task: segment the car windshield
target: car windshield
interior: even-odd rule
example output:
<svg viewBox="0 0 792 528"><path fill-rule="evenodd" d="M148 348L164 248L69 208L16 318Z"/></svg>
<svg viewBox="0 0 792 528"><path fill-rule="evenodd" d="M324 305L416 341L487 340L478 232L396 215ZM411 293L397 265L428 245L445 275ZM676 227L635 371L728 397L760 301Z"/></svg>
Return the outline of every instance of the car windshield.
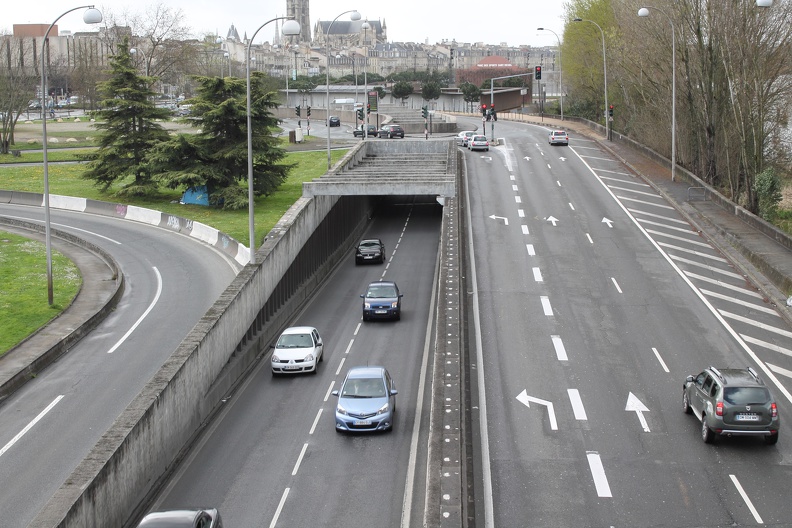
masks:
<svg viewBox="0 0 792 528"><path fill-rule="evenodd" d="M366 297L371 298L389 298L398 296L397 295L395 286L382 285L378 286L374 286L370 287L367 292Z"/></svg>
<svg viewBox="0 0 792 528"><path fill-rule="evenodd" d="M281 336L277 344L277 348L308 348L313 346L313 341L310 334L286 334Z"/></svg>
<svg viewBox="0 0 792 528"><path fill-rule="evenodd" d="M342 397L359 398L374 398L387 396L383 380L379 378L361 378L359 379L349 379L344 385L341 395Z"/></svg>
<svg viewBox="0 0 792 528"><path fill-rule="evenodd" d="M379 247L379 241L375 240L365 240L360 242L359 246L363 248L370 248Z"/></svg>
<svg viewBox="0 0 792 528"><path fill-rule="evenodd" d="M725 387L723 397L726 402L733 405L759 405L768 403L770 400L770 395L768 389L761 387Z"/></svg>

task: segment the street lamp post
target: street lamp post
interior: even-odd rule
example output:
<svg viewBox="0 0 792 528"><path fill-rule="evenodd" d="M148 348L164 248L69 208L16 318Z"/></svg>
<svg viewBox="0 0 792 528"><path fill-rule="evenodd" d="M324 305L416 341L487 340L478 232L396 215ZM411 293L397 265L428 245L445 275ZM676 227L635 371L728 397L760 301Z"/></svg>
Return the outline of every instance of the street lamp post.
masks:
<svg viewBox="0 0 792 528"><path fill-rule="evenodd" d="M282 33L285 35L298 35L300 32L300 24L292 18L284 17L276 17L262 24L254 33L250 39L246 48L246 107L247 129L247 154L248 176L249 220L249 237L250 251L249 263L255 264L255 233L254 208L253 163L252 132L251 97L250 49L255 37L259 31L267 25L277 20L287 20L282 27Z"/></svg>
<svg viewBox="0 0 792 528"><path fill-rule="evenodd" d="M671 154L671 181L675 181L676 167L676 70L675 66L676 62L675 57L675 28L672 18L663 10L659 8L651 6L642 7L638 12L639 17L649 17L649 9L654 9L664 15L670 22L672 33L672 105Z"/></svg>
<svg viewBox="0 0 792 528"><path fill-rule="evenodd" d="M368 133L369 116L368 107L368 90L367 83L368 55L367 36L367 32L371 27L366 18L361 27L364 31L364 50L365 50L363 67L364 71L364 102L365 116L363 124L363 132L362 137L366 140Z"/></svg>
<svg viewBox="0 0 792 528"><path fill-rule="evenodd" d="M143 49L136 48L132 48L129 50L131 54L135 54L139 53L142 55L144 62L145 72L145 76L148 77L149 75L149 65L148 60L145 54L142 50Z"/></svg>
<svg viewBox="0 0 792 528"><path fill-rule="evenodd" d="M330 116L330 106L329 99L330 95L329 86L329 77L330 55L329 49L331 29L336 20L345 14L350 13L350 20L355 21L360 20L361 16L359 12L355 10L349 10L338 14L328 26L326 37L326 82L326 123L327 145L327 169L330 170L331 166L330 130L329 122Z"/></svg>
<svg viewBox="0 0 792 528"><path fill-rule="evenodd" d="M540 27L536 29L539 31L547 31L553 33L556 37L558 42L559 56L559 96L560 104L561 120L564 121L563 100L562 68L561 51L561 44L560 39L557 33L553 30L546 28Z"/></svg>
<svg viewBox="0 0 792 528"><path fill-rule="evenodd" d="M102 13L91 5L86 5L69 9L56 18L48 28L42 40L41 63L41 86L42 108L42 141L43 163L44 191L45 223L45 235L48 299L49 306L53 304L53 288L52 265L51 237L49 196L47 134L47 120L45 106L47 95L46 56L45 48L48 44L48 35L60 18L73 11L80 9L86 9L83 15L83 19L86 24L96 24L102 22Z"/></svg>
<svg viewBox="0 0 792 528"><path fill-rule="evenodd" d="M594 21L575 17L574 22L588 22L594 24L599 30L602 37L603 59L604 85L605 109L604 117L605 115L606 139L610 141L610 131L608 110L607 79L607 73L606 52L604 32L600 26Z"/></svg>

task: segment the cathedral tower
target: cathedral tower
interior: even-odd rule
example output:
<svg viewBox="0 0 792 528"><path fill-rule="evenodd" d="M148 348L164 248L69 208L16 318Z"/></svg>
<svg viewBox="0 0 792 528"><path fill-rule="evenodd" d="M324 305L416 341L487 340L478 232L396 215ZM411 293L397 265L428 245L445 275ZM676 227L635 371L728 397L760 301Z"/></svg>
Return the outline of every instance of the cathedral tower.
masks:
<svg viewBox="0 0 792 528"><path fill-rule="evenodd" d="M289 17L293 17L300 24L301 30L300 36L288 37L292 42L309 43L311 42L311 30L309 12L309 0L287 0L287 10L286 15Z"/></svg>

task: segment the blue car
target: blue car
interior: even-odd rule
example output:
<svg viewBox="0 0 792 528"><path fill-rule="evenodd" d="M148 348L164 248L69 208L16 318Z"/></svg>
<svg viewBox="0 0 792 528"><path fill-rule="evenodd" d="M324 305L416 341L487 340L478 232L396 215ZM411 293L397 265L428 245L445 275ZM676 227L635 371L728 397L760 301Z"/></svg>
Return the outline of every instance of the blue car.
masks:
<svg viewBox="0 0 792 528"><path fill-rule="evenodd" d="M369 284L365 294L360 295L364 300L362 308L362 316L364 321L368 321L372 319L391 319L400 320L401 308L401 300L402 296L396 283L391 281L377 281Z"/></svg>
<svg viewBox="0 0 792 528"><path fill-rule="evenodd" d="M389 373L384 367L353 367L349 369L340 390L332 391L333 395L338 397L338 402L335 414L335 427L337 432L367 432L392 430L396 405L395 397L397 393L394 382Z"/></svg>

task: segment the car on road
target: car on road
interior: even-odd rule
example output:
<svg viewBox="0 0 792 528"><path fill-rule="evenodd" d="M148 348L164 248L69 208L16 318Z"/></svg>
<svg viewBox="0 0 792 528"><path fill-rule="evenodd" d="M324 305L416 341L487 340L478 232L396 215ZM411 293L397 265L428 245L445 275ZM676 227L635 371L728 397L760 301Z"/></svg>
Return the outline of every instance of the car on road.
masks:
<svg viewBox="0 0 792 528"><path fill-rule="evenodd" d="M382 126L378 132L379 138L393 138L395 137L404 138L404 132L403 128L399 125L395 124L387 124Z"/></svg>
<svg viewBox="0 0 792 528"><path fill-rule="evenodd" d="M685 413L695 415L701 422L700 434L704 443L711 443L716 436L761 436L769 446L778 442L780 421L776 402L764 382L751 367L744 369L719 369L710 367L695 376L691 375L687 377L683 385L682 406Z"/></svg>
<svg viewBox="0 0 792 528"><path fill-rule="evenodd" d="M341 125L341 121L339 117L335 116L330 116L328 122L329 126L332 127L340 127Z"/></svg>
<svg viewBox="0 0 792 528"><path fill-rule="evenodd" d="M364 300L362 307L362 314L364 322L373 319L391 319L400 320L401 308L401 300L402 296L396 283L392 281L377 281L369 284L365 293L360 295Z"/></svg>
<svg viewBox="0 0 792 528"><path fill-rule="evenodd" d="M220 514L217 509L188 510L176 510L148 513L137 526L139 528L222 528L223 526Z"/></svg>
<svg viewBox="0 0 792 528"><path fill-rule="evenodd" d="M353 137L364 137L364 130L366 137L375 137L379 134L376 125L370 125L372 124L367 125L361 124L353 130Z"/></svg>
<svg viewBox="0 0 792 528"><path fill-rule="evenodd" d="M456 144L466 147L468 141L470 137L476 135L476 131L461 131L456 137Z"/></svg>
<svg viewBox="0 0 792 528"><path fill-rule="evenodd" d="M569 145L569 137L567 132L563 130L554 130L549 133L548 141L550 145Z"/></svg>
<svg viewBox="0 0 792 528"><path fill-rule="evenodd" d="M286 328L281 335L276 343L270 346L274 349L271 358L271 366L273 377L282 374L288 374L308 372L316 374L318 367L318 363L323 361L323 342L316 328L304 326Z"/></svg>
<svg viewBox="0 0 792 528"><path fill-rule="evenodd" d="M375 238L361 240L355 248L355 263L358 265L367 262L371 262L384 263L385 259L385 246L381 239Z"/></svg>
<svg viewBox="0 0 792 528"><path fill-rule="evenodd" d="M335 414L335 428L337 432L364 432L392 430L396 408L396 396L398 392L391 376L385 368L377 366L363 366L349 368L340 389L331 393L338 398Z"/></svg>
<svg viewBox="0 0 792 528"><path fill-rule="evenodd" d="M468 149L472 151L479 150L489 151L489 143L486 136L480 135L473 135L468 141Z"/></svg>

